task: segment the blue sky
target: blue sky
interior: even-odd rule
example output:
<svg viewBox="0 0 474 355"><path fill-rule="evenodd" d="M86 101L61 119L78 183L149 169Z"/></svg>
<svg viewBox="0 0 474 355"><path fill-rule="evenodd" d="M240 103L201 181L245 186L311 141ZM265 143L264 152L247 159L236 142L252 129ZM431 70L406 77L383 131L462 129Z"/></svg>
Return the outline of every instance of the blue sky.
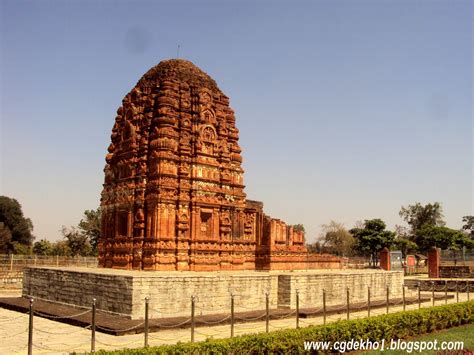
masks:
<svg viewBox="0 0 474 355"><path fill-rule="evenodd" d="M1 99L0 194L17 198L34 224L36 238L59 239L61 226L77 224L84 210L99 206L105 154L116 112L123 97L149 68L164 59L176 57L179 43L181 57L192 61L215 79L222 90L229 96L236 115L244 161L246 191L249 198L264 201L266 213L292 224L304 223L310 241L316 237L322 224L334 220L345 223L349 229L358 219L383 218L391 228L396 224L403 224L398 215L401 205L441 201L449 227L460 228L462 215L473 214L472 39L472 1L354 1L95 1L15 1L1 0Z"/></svg>

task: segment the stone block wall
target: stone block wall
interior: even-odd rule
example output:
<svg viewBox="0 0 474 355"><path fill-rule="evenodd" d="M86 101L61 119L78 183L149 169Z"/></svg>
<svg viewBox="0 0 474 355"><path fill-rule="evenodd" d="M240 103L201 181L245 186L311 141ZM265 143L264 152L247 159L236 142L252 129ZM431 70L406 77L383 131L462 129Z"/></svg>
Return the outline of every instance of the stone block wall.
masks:
<svg viewBox="0 0 474 355"><path fill-rule="evenodd" d="M22 285L23 273L22 271L3 271L1 272L0 273L0 289L21 289Z"/></svg>
<svg viewBox="0 0 474 355"><path fill-rule="evenodd" d="M29 267L24 269L23 287L22 292L23 296L31 296L58 303L74 305L82 307L91 307L93 298L96 298L96 304L98 309L126 315L133 313L133 304L132 300L133 288L133 277L127 275L103 274L88 270L80 271L64 268Z"/></svg>
<svg viewBox="0 0 474 355"><path fill-rule="evenodd" d="M233 275L229 273L207 273L201 272L196 274L186 273L182 275L176 274L165 275L157 277L153 276L134 277L133 284L133 317L142 318L144 313L144 298L148 296L150 300L150 317L163 317L180 315L188 317L191 313L191 298L194 294L196 304L195 315L218 313L229 313L231 305L231 292L235 295L234 303L236 312L252 309L265 309L265 293L269 292L271 300L277 300L278 282L278 276L265 273L254 273L255 275L245 273Z"/></svg>
<svg viewBox="0 0 474 355"><path fill-rule="evenodd" d="M145 308L145 296L150 298L150 318L181 316L191 316L191 296L196 296L195 315L221 313L230 314L231 294L235 294L235 311L264 310L266 302L265 293L269 293L271 308L296 308L296 290L300 291L300 307L322 307L322 289L326 290L327 305L338 305L346 303L346 287L351 290L351 302L367 302L367 285L372 286L372 299L385 298L387 285L391 286L390 297L401 297L401 289L403 282L403 272L388 272L377 270L279 271L261 272L257 271L205 272L144 272L107 269L55 268L25 268L23 288L23 296L29 295L53 302L71 304L88 308L95 297L98 309L121 314L133 319L143 319Z"/></svg>
<svg viewBox="0 0 474 355"><path fill-rule="evenodd" d="M474 267L467 266L463 266L457 265L459 266L439 266L439 277L442 278L474 278Z"/></svg>
<svg viewBox="0 0 474 355"><path fill-rule="evenodd" d="M334 273L312 273L296 275L288 274L279 276L279 289L278 294L280 307L290 308L294 309L296 306L296 290L299 290L300 308L311 307L319 307L323 305L323 290L326 290L326 305L337 305L346 304L347 300L347 288L349 288L350 303L362 302L366 302L368 297L368 286L371 286L371 299L385 299L387 286L389 287L389 298L395 298L402 297L402 287L404 280L403 272L399 271L387 272L365 270L350 272L350 271Z"/></svg>

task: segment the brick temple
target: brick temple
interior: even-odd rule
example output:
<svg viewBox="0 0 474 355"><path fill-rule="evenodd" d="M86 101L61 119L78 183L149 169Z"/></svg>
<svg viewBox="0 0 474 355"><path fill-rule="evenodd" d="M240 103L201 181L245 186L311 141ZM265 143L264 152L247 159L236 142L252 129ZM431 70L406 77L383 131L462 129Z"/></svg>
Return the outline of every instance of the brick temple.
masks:
<svg viewBox="0 0 474 355"><path fill-rule="evenodd" d="M236 126L234 111L229 107L229 99L218 87L214 80L189 61L177 59L163 61L148 71L125 97L117 112L106 159L105 176L101 201L102 215L102 238L99 244L99 264L108 268L156 270L242 270L297 269L325 267L340 267L339 259L331 256L308 255L305 245L304 232L266 215L263 211L263 203L246 199L244 189L241 148L238 143L239 132Z"/></svg>

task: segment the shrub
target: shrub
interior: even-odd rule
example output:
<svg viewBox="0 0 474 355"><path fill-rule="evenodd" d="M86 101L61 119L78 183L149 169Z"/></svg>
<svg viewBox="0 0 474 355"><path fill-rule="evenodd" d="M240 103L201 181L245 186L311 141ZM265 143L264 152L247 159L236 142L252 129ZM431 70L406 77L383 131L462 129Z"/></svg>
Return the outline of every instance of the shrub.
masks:
<svg viewBox="0 0 474 355"><path fill-rule="evenodd" d="M246 335L228 339L210 339L197 343L182 343L137 349L126 349L112 352L98 351L99 354L246 354L307 353L304 349L304 341L349 341L353 339L359 339L375 341L404 338L474 322L474 301L396 313L361 319L339 321L331 324L318 326L310 326L298 329L288 329L267 333L262 333L251 335Z"/></svg>

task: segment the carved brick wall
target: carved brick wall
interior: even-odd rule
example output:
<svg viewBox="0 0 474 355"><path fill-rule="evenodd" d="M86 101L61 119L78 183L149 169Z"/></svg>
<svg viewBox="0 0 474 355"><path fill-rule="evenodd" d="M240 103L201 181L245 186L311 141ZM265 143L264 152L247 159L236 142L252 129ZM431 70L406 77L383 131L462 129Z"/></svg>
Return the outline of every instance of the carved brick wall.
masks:
<svg viewBox="0 0 474 355"><path fill-rule="evenodd" d="M283 222L264 215L262 203L246 200L244 189L241 149L238 143L239 135L233 110L229 107L229 99L220 91L214 80L191 63L184 60L169 60L162 62L148 71L125 97L117 112L106 159L105 178L101 201L103 237L99 245L99 262L101 266L122 269L179 270L255 269L257 260L274 254L281 257L306 254L303 233L294 231Z"/></svg>

